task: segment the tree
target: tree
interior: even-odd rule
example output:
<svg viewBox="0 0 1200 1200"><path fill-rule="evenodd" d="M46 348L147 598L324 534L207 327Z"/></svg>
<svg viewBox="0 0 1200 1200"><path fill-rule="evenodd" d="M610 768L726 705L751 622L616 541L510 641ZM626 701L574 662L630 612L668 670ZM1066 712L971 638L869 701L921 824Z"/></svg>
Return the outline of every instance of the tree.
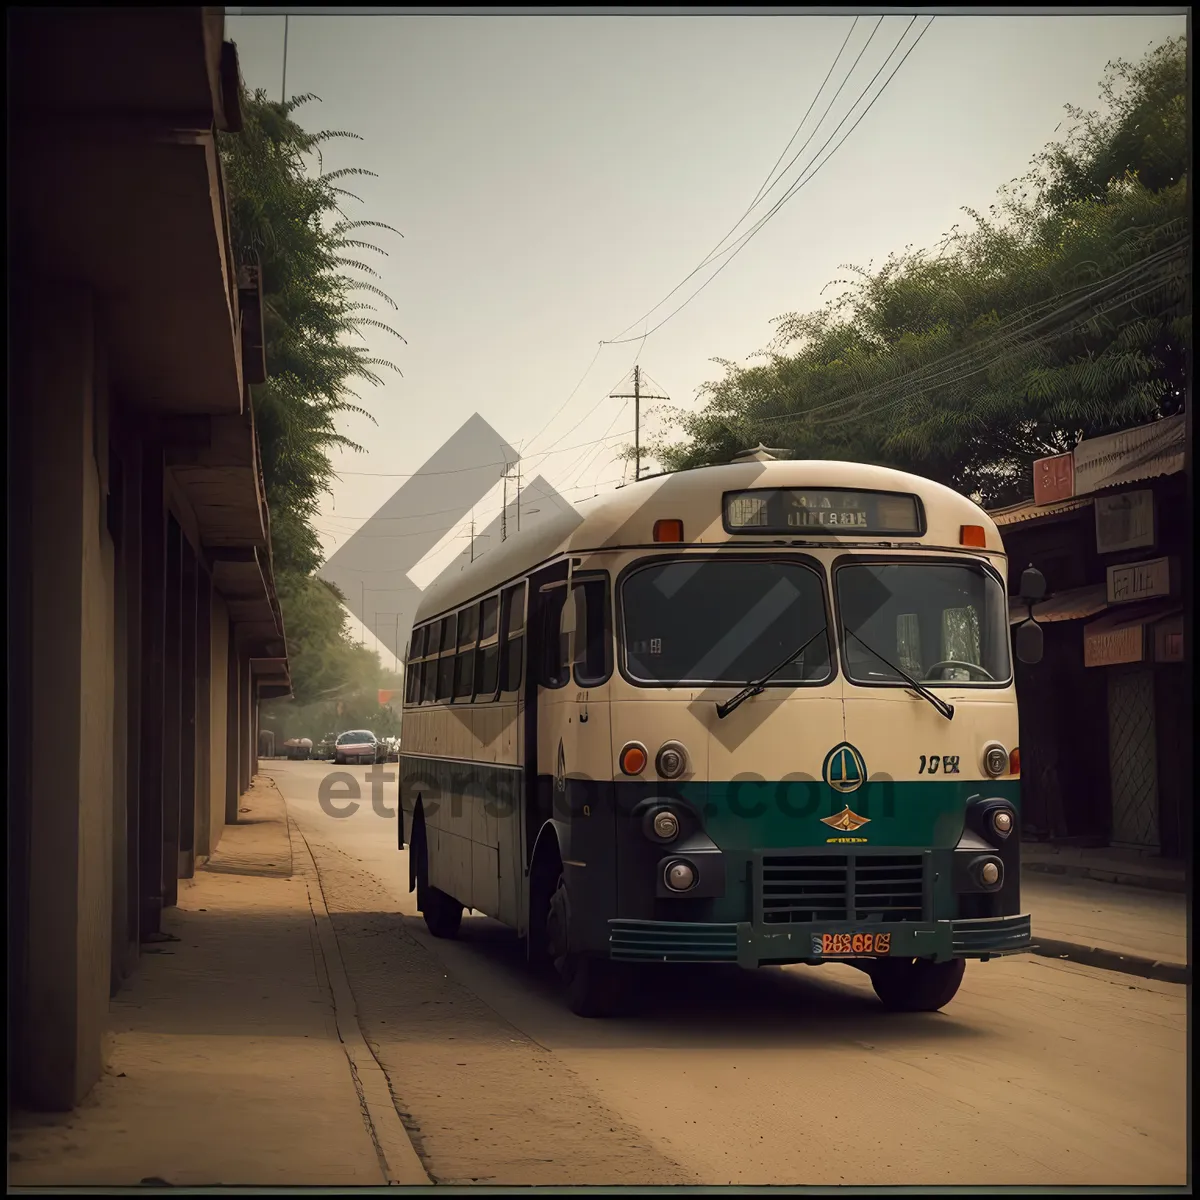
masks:
<svg viewBox="0 0 1200 1200"><path fill-rule="evenodd" d="M228 187L232 239L239 262L256 264L261 269L268 380L251 391L271 524L272 558L287 636L294 695L307 701L340 688L363 685L380 671L379 658L350 642L341 594L313 574L323 560L314 521L321 497L335 479L329 454L333 448L361 449L339 430L339 421L351 413L368 416L351 386L354 382L381 383L381 370L398 368L371 353L360 341L368 328L402 336L374 315L371 298L397 306L372 280L379 276L363 257L386 252L365 238L365 230L397 231L380 221L348 219L341 206L346 198L357 199L341 185L348 177L373 174L358 167L324 172L321 147L333 139L358 137L347 132L307 132L293 118L294 111L316 98L308 94L277 104L260 91L242 97L243 132L221 137L221 151ZM315 156L318 171L308 169Z"/></svg>
<svg viewBox="0 0 1200 1200"><path fill-rule="evenodd" d="M1031 494L1033 460L1072 449L1078 440L1178 411L1182 401L1190 316L1187 268L1190 224L1186 193L1187 147L1179 132L1184 47L1181 38L1156 49L1140 64L1112 63L1104 87L1111 111L1083 116L1079 128L1035 158L1030 173L1003 190L987 215L968 210L969 227L953 229L934 251L904 251L875 273L854 267L840 294L815 313L784 316L763 362L742 366L718 359L725 377L707 385L699 413L670 413L685 435L682 443L652 445L652 452L671 469L721 461L761 440L790 449L799 456L876 462L918 472L996 505Z"/></svg>

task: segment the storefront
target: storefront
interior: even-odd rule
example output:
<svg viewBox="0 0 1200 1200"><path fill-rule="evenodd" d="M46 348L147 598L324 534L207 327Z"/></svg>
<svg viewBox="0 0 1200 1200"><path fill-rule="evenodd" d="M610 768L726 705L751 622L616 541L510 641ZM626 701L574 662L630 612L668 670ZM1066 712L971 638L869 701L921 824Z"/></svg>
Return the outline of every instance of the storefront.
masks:
<svg viewBox="0 0 1200 1200"><path fill-rule="evenodd" d="M1184 856L1191 839L1190 799L1186 796L1186 758L1192 747L1180 574L1190 565L1191 531L1183 472L1183 418L1171 418L1140 429L1081 443L1074 453L1038 464L1036 501L994 512L1010 555L1010 591L1026 565L1036 565L1046 576L1051 595L1033 610L1044 630L1046 651L1042 664L1018 669L1026 835L1043 840L1124 847L1172 858ZM1014 601L1011 620L1024 620L1027 611Z"/></svg>

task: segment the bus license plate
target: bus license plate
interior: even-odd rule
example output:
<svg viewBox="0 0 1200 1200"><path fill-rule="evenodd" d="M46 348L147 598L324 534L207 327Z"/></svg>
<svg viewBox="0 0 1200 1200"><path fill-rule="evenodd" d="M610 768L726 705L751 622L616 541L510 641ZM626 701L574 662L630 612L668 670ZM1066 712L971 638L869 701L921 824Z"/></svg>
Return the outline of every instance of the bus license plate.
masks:
<svg viewBox="0 0 1200 1200"><path fill-rule="evenodd" d="M890 954L890 933L827 933L812 936L812 951L815 956L828 957L878 956Z"/></svg>

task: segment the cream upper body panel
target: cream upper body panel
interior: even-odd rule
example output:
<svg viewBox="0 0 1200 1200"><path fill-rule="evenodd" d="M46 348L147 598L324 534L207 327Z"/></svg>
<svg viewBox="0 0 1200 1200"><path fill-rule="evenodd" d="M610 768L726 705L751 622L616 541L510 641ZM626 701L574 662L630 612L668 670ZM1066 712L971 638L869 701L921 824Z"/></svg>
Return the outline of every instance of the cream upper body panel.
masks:
<svg viewBox="0 0 1200 1200"><path fill-rule="evenodd" d="M984 546L966 552L986 557L1004 574L1006 558L997 525L979 505L942 484L888 468L845 462L812 460L799 462L753 462L708 467L647 479L585 502L511 538L453 574L441 578L424 593L415 624L446 613L527 574L533 568L563 555L625 547L654 547L654 526L659 519L683 522L683 545L661 545L662 549L737 547L827 547L962 552L961 529L968 525L982 528ZM729 532L724 525L723 495L728 492L777 488L848 489L916 495L924 511L925 527L919 535L870 536L827 529L784 536Z"/></svg>

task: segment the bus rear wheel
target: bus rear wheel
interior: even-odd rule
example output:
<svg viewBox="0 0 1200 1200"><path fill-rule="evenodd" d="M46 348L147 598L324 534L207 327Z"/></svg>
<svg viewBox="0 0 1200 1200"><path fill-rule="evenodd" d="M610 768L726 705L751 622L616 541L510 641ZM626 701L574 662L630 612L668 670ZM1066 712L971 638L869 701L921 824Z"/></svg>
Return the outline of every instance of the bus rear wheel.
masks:
<svg viewBox="0 0 1200 1200"><path fill-rule="evenodd" d="M452 897L428 883L428 863L423 821L414 840L413 850L417 853L416 873L417 893L417 906L423 917L429 932L435 937L442 939L455 939L459 934L464 913L464 906Z"/></svg>
<svg viewBox="0 0 1200 1200"><path fill-rule="evenodd" d="M545 943L548 955L563 985L568 1006L574 1014L585 1017L606 1017L615 1015L623 1009L628 993L628 980L624 965L599 956L580 953L569 949L568 932L570 925L570 898L564 875L560 874L549 904Z"/></svg>
<svg viewBox="0 0 1200 1200"><path fill-rule="evenodd" d="M928 960L888 959L877 960L871 967L869 973L876 995L888 1010L900 1012L929 1012L938 1011L950 1002L959 990L965 971L965 959L954 959L942 962Z"/></svg>

